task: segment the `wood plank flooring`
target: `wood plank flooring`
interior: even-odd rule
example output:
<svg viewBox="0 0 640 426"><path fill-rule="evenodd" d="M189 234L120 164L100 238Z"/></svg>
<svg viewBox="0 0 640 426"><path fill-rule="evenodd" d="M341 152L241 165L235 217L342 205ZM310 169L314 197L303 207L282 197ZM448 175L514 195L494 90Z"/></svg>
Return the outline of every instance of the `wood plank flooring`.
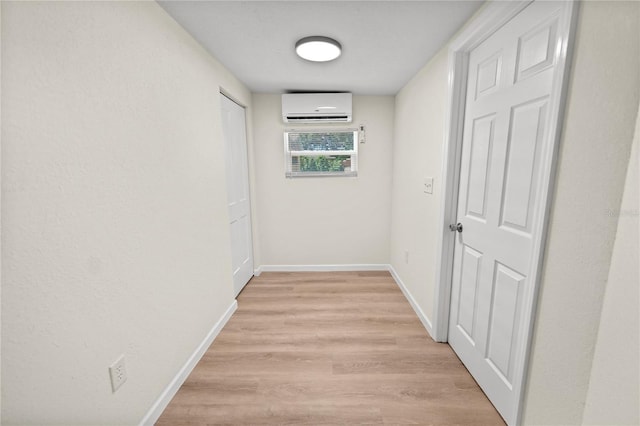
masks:
<svg viewBox="0 0 640 426"><path fill-rule="evenodd" d="M238 298L239 307L162 415L156 425L253 424L341 424L504 425L503 421L448 345L436 343L431 339L388 272L332 272L328 273L266 273L252 279Z"/></svg>

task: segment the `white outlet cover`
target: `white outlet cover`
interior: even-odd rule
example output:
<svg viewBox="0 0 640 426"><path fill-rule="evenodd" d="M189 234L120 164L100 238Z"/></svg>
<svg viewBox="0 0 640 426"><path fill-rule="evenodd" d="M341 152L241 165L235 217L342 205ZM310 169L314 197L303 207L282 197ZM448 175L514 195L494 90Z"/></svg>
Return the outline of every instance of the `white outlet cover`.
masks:
<svg viewBox="0 0 640 426"><path fill-rule="evenodd" d="M109 368L109 372L111 380L112 390L114 393L126 382L127 378L124 355L121 355Z"/></svg>
<svg viewBox="0 0 640 426"><path fill-rule="evenodd" d="M433 177L425 177L423 183L423 192L429 194L433 194Z"/></svg>

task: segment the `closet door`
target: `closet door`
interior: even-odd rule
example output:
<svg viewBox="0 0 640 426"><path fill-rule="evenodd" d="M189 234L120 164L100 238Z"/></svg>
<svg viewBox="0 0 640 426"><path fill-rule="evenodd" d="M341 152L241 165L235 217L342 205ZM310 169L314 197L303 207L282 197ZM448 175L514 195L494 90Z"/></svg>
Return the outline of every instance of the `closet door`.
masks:
<svg viewBox="0 0 640 426"><path fill-rule="evenodd" d="M245 112L244 108L225 96L221 94L222 123L225 146L228 205L230 224L232 263L234 294L237 296L253 275L253 261L249 186Z"/></svg>

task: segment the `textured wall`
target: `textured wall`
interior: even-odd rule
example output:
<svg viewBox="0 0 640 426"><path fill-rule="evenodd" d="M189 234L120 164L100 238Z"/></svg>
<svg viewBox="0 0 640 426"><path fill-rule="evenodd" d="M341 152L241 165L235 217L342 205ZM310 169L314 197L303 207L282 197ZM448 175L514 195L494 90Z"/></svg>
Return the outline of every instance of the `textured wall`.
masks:
<svg viewBox="0 0 640 426"><path fill-rule="evenodd" d="M640 90L640 36L640 2L582 2L578 24L572 74L570 78L564 129L561 142L556 187L551 213L549 233L532 351L524 419L526 424L581 424L590 375L591 365L618 219L608 213L620 207L637 113Z"/></svg>
<svg viewBox="0 0 640 426"><path fill-rule="evenodd" d="M233 301L219 93L221 87L245 104L251 104L251 93L200 47L154 2L2 2L2 278L2 406L4 424L136 424ZM107 367L123 353L126 357L128 380L117 393L112 395Z"/></svg>
<svg viewBox="0 0 640 426"><path fill-rule="evenodd" d="M611 215L619 218L611 265L607 282L602 310L583 420L583 424L601 424L634 425L640 424L640 383L640 340L640 293L639 289L640 275L639 263L640 259L639 239L640 235L639 173L640 153L640 112L636 124L636 130L626 180L622 203L619 209L611 210Z"/></svg>
<svg viewBox="0 0 640 426"><path fill-rule="evenodd" d="M444 124L447 93L447 48L445 47L396 95L396 110L394 138L394 154L391 229L391 263L407 288L431 322L433 313L435 284L438 225L440 210L442 175L442 149L445 130ZM434 192L430 195L423 193L424 177L434 177ZM408 262L404 251L409 251Z"/></svg>
<svg viewBox="0 0 640 426"><path fill-rule="evenodd" d="M294 126L282 123L280 95L253 94L254 112L256 199L260 232L261 265L384 264L388 264L390 199L394 98L390 96L353 96L353 123L338 124L334 127L354 128L363 123L366 127L366 144L359 144L359 169L357 178L340 177L286 178L284 172L283 131ZM298 125L312 128L314 125Z"/></svg>

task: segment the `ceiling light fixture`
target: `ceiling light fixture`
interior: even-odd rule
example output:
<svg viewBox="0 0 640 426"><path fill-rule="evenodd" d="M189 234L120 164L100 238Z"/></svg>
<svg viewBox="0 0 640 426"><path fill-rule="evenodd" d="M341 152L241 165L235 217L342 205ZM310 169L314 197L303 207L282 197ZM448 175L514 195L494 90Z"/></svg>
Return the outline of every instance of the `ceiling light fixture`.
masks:
<svg viewBox="0 0 640 426"><path fill-rule="evenodd" d="M296 44L295 48L297 55L306 60L317 62L326 62L334 60L340 56L342 47L336 40L322 36L311 36L300 39Z"/></svg>

